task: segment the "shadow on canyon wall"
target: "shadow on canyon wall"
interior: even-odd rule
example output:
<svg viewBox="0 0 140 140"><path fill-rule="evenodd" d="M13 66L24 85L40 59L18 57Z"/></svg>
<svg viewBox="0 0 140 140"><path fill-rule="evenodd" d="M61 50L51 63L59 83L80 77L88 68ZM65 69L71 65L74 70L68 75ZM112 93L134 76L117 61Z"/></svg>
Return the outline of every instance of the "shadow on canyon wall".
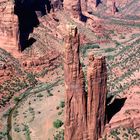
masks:
<svg viewBox="0 0 140 140"><path fill-rule="evenodd" d="M85 22L86 24L88 17L82 14L82 11L80 14L80 21Z"/></svg>
<svg viewBox="0 0 140 140"><path fill-rule="evenodd" d="M51 5L49 1L47 0L15 0L14 11L14 13L18 16L19 24L19 51L22 51L36 41L35 39L31 38L29 40L29 36L33 31L34 27L37 27L39 24L38 16L42 16L45 15L50 12L51 8Z"/></svg>
<svg viewBox="0 0 140 140"><path fill-rule="evenodd" d="M113 103L108 105L107 106L107 111L106 109L107 117L107 122L109 122L114 115L121 110L121 109L124 105L125 102L127 98L124 98L120 99L115 99ZM107 99L107 102L110 102L113 97L109 97L111 98Z"/></svg>
<svg viewBox="0 0 140 140"><path fill-rule="evenodd" d="M103 2L100 0L96 0L96 7L101 3Z"/></svg>

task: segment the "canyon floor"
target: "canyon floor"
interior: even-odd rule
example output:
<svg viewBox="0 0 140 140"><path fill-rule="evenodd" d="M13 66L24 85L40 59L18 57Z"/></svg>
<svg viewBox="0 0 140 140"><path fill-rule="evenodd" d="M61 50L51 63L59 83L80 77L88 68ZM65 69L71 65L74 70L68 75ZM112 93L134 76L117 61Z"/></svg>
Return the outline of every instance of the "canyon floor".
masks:
<svg viewBox="0 0 140 140"><path fill-rule="evenodd" d="M0 74L0 100L0 139L3 140L56 140L63 140L64 126L64 104L65 96L64 77L63 64L64 40L66 32L66 24L73 24L77 26L79 30L81 38L80 54L82 66L85 73L86 73L86 68L88 64L87 58L89 54L93 53L95 55L102 55L106 56L108 72L108 112L110 113L109 122L107 125L107 130L110 123L110 129L118 129L106 135L101 139L114 140L140 140L140 121L135 124L137 129L125 129L123 126L125 121L129 123L131 120L140 119L140 46L140 15L139 11L133 10L127 14L124 14L130 9L134 9L134 3L133 2L122 9L122 11L114 16L108 16L104 15L100 16L101 11L97 14L95 10L94 13L100 19L97 21L91 21L89 20L85 23L69 17L69 13L61 11L55 12L55 14L50 14L40 18L40 24L29 37L34 38L34 43L27 48L21 53L18 52L16 46L0 40L0 64L7 67L3 71L7 74L5 75ZM137 9L140 5L139 0L135 0L137 3ZM56 127L55 122L58 122L60 126Z"/></svg>

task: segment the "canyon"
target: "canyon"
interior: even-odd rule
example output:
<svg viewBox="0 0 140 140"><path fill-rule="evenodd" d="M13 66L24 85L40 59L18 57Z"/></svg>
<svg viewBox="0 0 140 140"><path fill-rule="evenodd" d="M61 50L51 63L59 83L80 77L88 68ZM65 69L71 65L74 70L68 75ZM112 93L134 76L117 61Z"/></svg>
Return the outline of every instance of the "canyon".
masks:
<svg viewBox="0 0 140 140"><path fill-rule="evenodd" d="M140 61L139 57L140 53L139 47L140 41L140 19L140 13L139 8L140 4L138 0L98 0L92 1L80 0L82 1L75 0L69 1L53 0L49 1L29 0L15 0L14 2L10 0L0 0L0 139L5 140L13 139L14 140L45 140L93 140L139 139L140 137L140 126L139 91Z"/></svg>

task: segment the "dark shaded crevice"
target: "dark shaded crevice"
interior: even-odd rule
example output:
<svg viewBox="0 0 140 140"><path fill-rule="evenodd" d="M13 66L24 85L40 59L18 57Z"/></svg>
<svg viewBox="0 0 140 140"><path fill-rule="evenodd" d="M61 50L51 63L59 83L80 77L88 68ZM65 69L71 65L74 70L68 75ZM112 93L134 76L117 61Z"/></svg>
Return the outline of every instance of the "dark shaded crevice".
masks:
<svg viewBox="0 0 140 140"><path fill-rule="evenodd" d="M106 120L107 118L107 123L109 123L111 119L115 114L119 112L124 105L125 102L127 98L124 98L120 99L115 99L113 103L108 105L107 105L106 110L106 118L107 116ZM112 100L113 97L111 97L107 99L107 104Z"/></svg>
<svg viewBox="0 0 140 140"><path fill-rule="evenodd" d="M116 2L114 2L113 5L113 13L116 14L114 13L119 12L118 8L116 6Z"/></svg>
<svg viewBox="0 0 140 140"><path fill-rule="evenodd" d="M79 0L78 3L77 7L77 11L79 11L79 20L86 23L88 18L89 17L85 16L82 12L81 5L81 0ZM85 6L86 6L86 5L85 4Z"/></svg>
<svg viewBox="0 0 140 140"><path fill-rule="evenodd" d="M47 12L50 13L51 9L52 5L51 7L51 2L48 0L46 0L46 4Z"/></svg>
<svg viewBox="0 0 140 140"><path fill-rule="evenodd" d="M116 11L114 12L119 12L119 10L116 6L116 10L115 8Z"/></svg>
<svg viewBox="0 0 140 140"><path fill-rule="evenodd" d="M28 47L34 42L35 42L35 39L31 38L31 39L29 38L30 32L31 34L36 26L37 28L39 24L38 15L43 16L50 12L51 8L50 2L46 0L15 0L14 5L14 13L18 16L19 28L19 42L18 47L19 45L19 51L23 51L24 49ZM39 12L40 14L37 13Z"/></svg>
<svg viewBox="0 0 140 140"><path fill-rule="evenodd" d="M58 10L62 10L63 8L63 0L53 0L55 1L51 1L51 7L53 12Z"/></svg>
<svg viewBox="0 0 140 140"><path fill-rule="evenodd" d="M101 2L102 4L101 0L96 0L96 6L95 4L96 8Z"/></svg>
<svg viewBox="0 0 140 140"><path fill-rule="evenodd" d="M86 24L88 17L82 14L82 11L80 14L80 21L85 22Z"/></svg>

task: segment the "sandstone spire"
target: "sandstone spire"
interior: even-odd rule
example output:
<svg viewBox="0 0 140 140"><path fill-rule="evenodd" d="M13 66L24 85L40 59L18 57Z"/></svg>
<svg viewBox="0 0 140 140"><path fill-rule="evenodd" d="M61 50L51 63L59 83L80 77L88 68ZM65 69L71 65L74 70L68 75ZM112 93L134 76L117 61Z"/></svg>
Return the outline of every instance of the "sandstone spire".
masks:
<svg viewBox="0 0 140 140"><path fill-rule="evenodd" d="M79 58L79 35L77 31L77 27L73 26L70 26L69 29L69 34L66 38L65 43L66 41L65 47L64 66L65 81L66 93L66 106L65 125L65 140L81 140L85 138L87 127L87 122L86 113L87 115L86 108L86 95L84 89L84 77L82 69Z"/></svg>
<svg viewBox="0 0 140 140"><path fill-rule="evenodd" d="M94 58L93 54L92 56L91 54L89 57L89 65L87 71L88 90L88 107L87 105L88 113L88 121L89 139L92 140L97 140L103 134L105 123L105 109L106 103L107 81L107 73L106 66L105 57Z"/></svg>
<svg viewBox="0 0 140 140"><path fill-rule="evenodd" d="M97 59L92 56L90 56L90 63L88 67L87 73L88 87L88 95L85 91L84 76L80 62L79 53L79 47L80 43L78 31L76 26L68 26L69 33L65 40L65 44L64 65L65 83L66 91L66 102L65 123L65 140L97 140L102 134L104 130L105 120L105 116L106 94L106 76L106 68L105 59L104 57L98 58Z"/></svg>

